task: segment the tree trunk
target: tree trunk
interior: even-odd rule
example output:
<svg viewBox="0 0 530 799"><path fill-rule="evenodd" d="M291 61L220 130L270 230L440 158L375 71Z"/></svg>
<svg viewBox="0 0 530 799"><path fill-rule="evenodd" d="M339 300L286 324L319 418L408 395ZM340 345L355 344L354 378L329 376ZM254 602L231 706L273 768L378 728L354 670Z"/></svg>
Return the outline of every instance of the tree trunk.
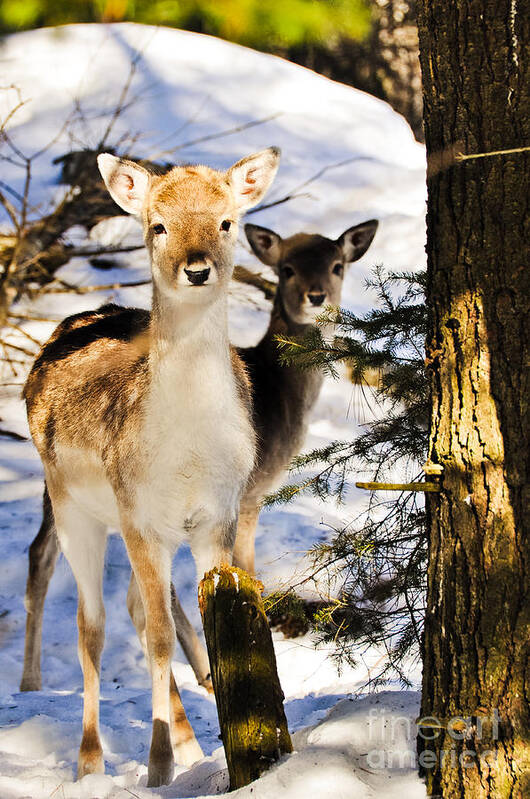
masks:
<svg viewBox="0 0 530 799"><path fill-rule="evenodd" d="M530 154L525 152L458 161L454 153L480 154L530 145L528 32L530 8L519 0L421 0L419 12L420 55L424 86L424 115L428 162L428 302L430 322L426 358L431 370L432 408L429 458L443 466L442 493L428 496L430 536L427 609L425 625L422 715L418 745L430 795L453 799L530 796L529 637L530 633L528 513L529 481L528 367L530 287L528 277Z"/></svg>
<svg viewBox="0 0 530 799"><path fill-rule="evenodd" d="M199 601L208 651L221 731L229 770L231 790L244 786L256 779L285 753L292 752L292 747L283 707L283 694L279 683L271 634L261 598L263 586L242 570L235 567L221 567L206 574L199 587Z"/></svg>

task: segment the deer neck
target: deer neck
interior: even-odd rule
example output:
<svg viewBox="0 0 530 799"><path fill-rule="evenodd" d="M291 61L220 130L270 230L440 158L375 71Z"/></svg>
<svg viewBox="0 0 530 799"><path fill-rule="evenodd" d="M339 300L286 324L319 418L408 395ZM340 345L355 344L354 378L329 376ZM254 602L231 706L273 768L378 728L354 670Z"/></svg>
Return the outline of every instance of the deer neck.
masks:
<svg viewBox="0 0 530 799"><path fill-rule="evenodd" d="M290 317L285 309L281 295L277 293L275 299L268 329L260 345L263 349L268 360L273 362L279 366L279 350L276 336L298 337L308 333L314 325L310 324L301 324L295 321ZM300 369L293 365L281 367L283 379L292 387L292 401L298 401L307 411L313 406L317 399L323 382L324 376L321 369Z"/></svg>
<svg viewBox="0 0 530 799"><path fill-rule="evenodd" d="M206 381L221 379L226 386L226 381L234 381L230 364L230 351L228 335L227 298L224 294L216 298L208 306L176 303L155 288L153 294L153 305L151 321L151 340L150 363L152 381L159 389L168 384L173 387L178 380L179 388L192 399L193 390Z"/></svg>

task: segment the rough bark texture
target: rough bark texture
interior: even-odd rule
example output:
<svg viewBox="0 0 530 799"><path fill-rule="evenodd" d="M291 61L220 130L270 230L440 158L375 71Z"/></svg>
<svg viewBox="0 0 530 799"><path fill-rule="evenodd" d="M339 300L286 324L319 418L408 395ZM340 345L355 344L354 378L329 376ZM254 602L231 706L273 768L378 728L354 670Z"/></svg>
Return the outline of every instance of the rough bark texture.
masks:
<svg viewBox="0 0 530 799"><path fill-rule="evenodd" d="M453 799L530 796L529 546L528 539L529 456L529 285L528 272L530 153L455 162L454 152L482 153L530 145L528 30L530 19L529 3L518 0L421 0L419 12L420 55L424 85L424 117L428 160L428 252L430 328L426 357L432 371L431 460L443 465L442 493L429 496L430 538L427 610L425 628L422 716L434 717L421 728L418 742L430 794Z"/></svg>
<svg viewBox="0 0 530 799"><path fill-rule="evenodd" d="M223 743L228 765L231 790L244 786L256 779L285 753L293 751L283 707L283 696L277 674L276 661L269 627L261 598L262 585L241 569L234 567L221 567L206 574L199 587L199 601L208 651Z"/></svg>

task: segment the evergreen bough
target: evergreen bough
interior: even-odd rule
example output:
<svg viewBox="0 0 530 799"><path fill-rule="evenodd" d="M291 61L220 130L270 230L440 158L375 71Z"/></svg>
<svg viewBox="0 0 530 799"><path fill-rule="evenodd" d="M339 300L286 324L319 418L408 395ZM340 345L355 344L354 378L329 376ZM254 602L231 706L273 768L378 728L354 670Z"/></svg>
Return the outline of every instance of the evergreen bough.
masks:
<svg viewBox="0 0 530 799"><path fill-rule="evenodd" d="M362 318L346 310L328 307L305 337L294 338L278 337L282 362L302 368L321 368L336 377L338 363L345 363L350 368L353 383L362 384L377 372L376 400L381 409L380 417L364 425L363 433L351 441L337 441L296 457L291 464L291 474L311 468L312 476L284 487L264 500L265 505L290 501L298 492L309 491L322 500L333 498L342 501L352 475L369 474L371 480L383 480L391 472L418 481L428 450L428 385L424 363L424 344L426 333L425 272L385 272L382 266L376 266L366 288L375 289L379 304ZM406 663L419 657L423 622L427 551L426 522L423 494L402 492L394 495L372 493L363 512L343 529L335 530L331 540L317 544L311 551L314 567L310 578L327 573L330 586L340 581L341 588L336 600L322 602L311 620L319 642L335 643L338 660L355 664L357 654L370 645L384 647L388 656L374 679L378 682L396 674L403 684L408 684ZM267 604L278 613L293 607L294 597L289 593L270 596ZM324 333L334 323L336 336L329 341Z"/></svg>

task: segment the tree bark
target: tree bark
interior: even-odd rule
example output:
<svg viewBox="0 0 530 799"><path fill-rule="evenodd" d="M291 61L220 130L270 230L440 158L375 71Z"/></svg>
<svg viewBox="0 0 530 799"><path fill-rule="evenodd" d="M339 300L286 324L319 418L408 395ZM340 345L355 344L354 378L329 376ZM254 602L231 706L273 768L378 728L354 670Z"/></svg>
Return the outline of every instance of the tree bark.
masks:
<svg viewBox="0 0 530 799"><path fill-rule="evenodd" d="M225 566L207 573L199 585L199 601L210 662L212 679L230 778L230 790L244 786L256 779L284 754L293 751L283 707L283 695L278 678L275 657L270 630L261 599L262 585L241 569Z"/></svg>
<svg viewBox="0 0 530 799"><path fill-rule="evenodd" d="M428 202L427 227L429 332L426 359L432 373L431 461L443 465L442 492L427 497L430 533L422 706L418 747L429 794L454 799L481 799L485 797L522 797L530 795L530 691L529 646L530 631L528 514L529 480L529 285L528 270L530 155L526 152L456 161L455 153L480 154L530 145L528 32L530 8L520 0L421 0L419 11L420 56L424 87L424 116L428 163Z"/></svg>

